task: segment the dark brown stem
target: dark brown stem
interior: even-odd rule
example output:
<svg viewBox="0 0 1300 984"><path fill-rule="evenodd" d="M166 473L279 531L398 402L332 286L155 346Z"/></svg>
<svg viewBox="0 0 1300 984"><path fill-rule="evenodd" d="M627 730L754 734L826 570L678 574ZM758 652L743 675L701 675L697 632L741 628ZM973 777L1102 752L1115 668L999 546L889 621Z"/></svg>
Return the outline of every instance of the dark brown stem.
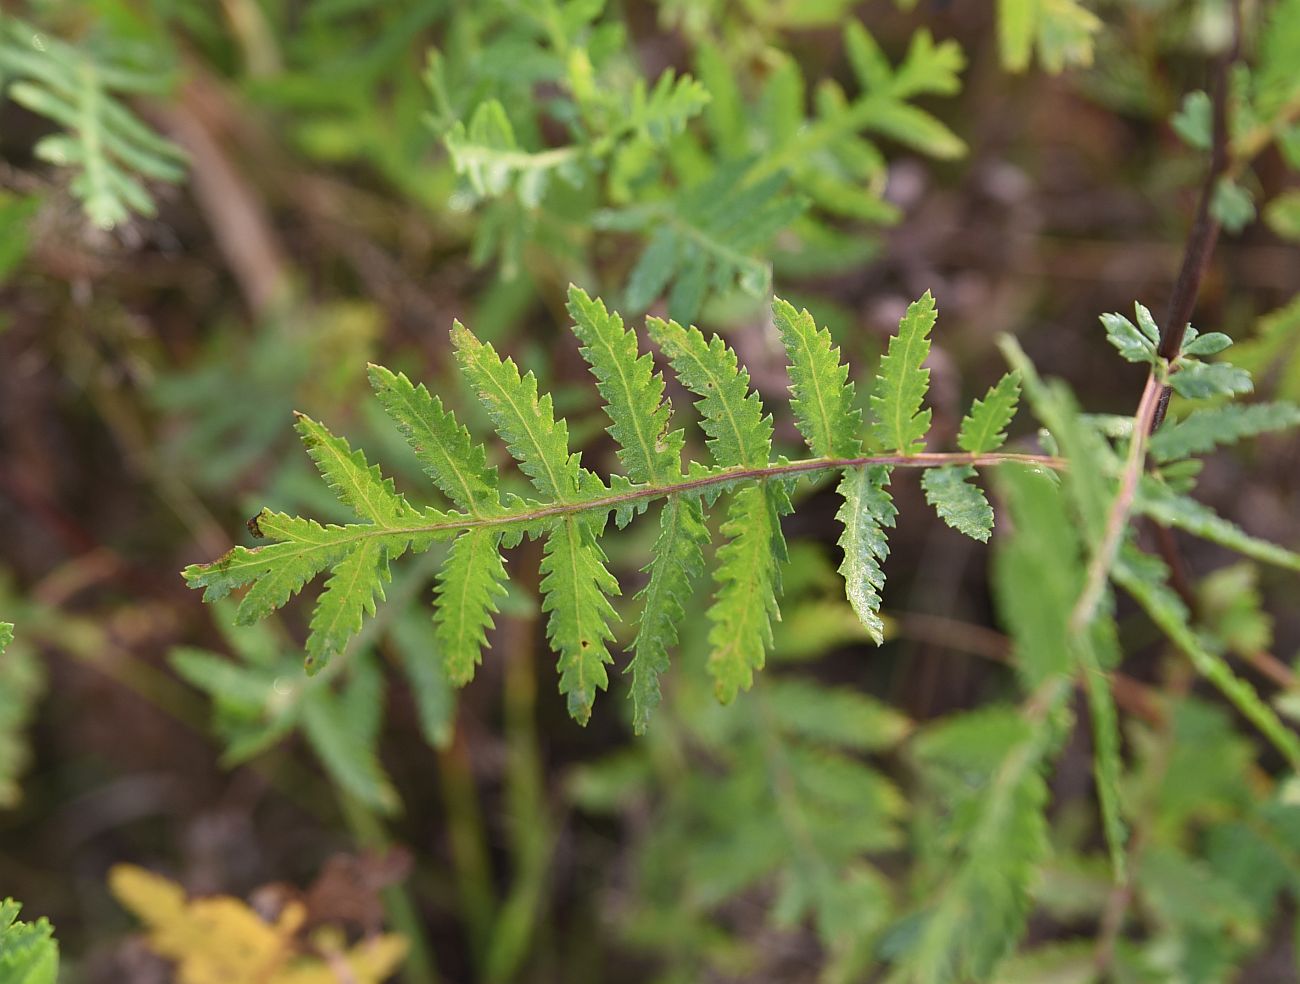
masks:
<svg viewBox="0 0 1300 984"><path fill-rule="evenodd" d="M1241 29L1240 4L1233 4L1233 41L1228 51L1216 62L1212 87L1212 132L1211 161L1202 186L1195 217L1186 244L1182 262L1162 325L1158 354L1171 362L1180 354L1188 325L1221 227L1212 212L1213 199L1220 180L1227 174L1230 165L1228 104L1231 66L1239 56ZM1166 414L1170 391L1166 384L1151 424L1152 433L1159 428Z"/></svg>

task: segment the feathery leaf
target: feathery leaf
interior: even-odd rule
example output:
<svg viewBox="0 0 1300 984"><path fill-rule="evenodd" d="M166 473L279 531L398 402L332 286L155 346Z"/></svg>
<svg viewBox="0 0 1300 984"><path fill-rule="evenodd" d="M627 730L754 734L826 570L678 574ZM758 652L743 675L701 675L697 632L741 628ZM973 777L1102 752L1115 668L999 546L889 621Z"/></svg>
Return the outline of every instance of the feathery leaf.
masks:
<svg viewBox="0 0 1300 984"><path fill-rule="evenodd" d="M717 550L716 595L707 613L712 625L709 635L711 650L707 666L715 682L715 693L721 703L729 703L740 690L751 687L754 670L762 668L772 639L771 620L780 617L776 599L780 589L780 564L786 560L786 550L779 517L790 511L789 498L782 486L772 482L762 482L744 487L735 493L720 532L729 539Z"/></svg>
<svg viewBox="0 0 1300 984"><path fill-rule="evenodd" d="M701 416L701 426L708 437L707 443L716 463L722 466L762 467L768 463L773 426L771 415L764 416L759 394L749 391L749 372L739 366L735 353L715 334L707 343L697 327L685 329L675 321L648 318L646 327L675 370L681 383L700 398L695 405Z"/></svg>
<svg viewBox="0 0 1300 984"><path fill-rule="evenodd" d="M598 381L597 388L605 400L605 410L612 423L608 430L619 446L618 455L630 479L636 483L663 482L681 473L680 453L685 439L682 430L670 431L670 407L663 400L664 381L661 375L654 373L652 357L649 353L639 354L636 334L625 329L619 314L608 312L600 300L593 300L582 289L570 285L568 309L575 322L573 331L582 343L581 353Z"/></svg>
<svg viewBox="0 0 1300 984"><path fill-rule="evenodd" d="M500 535L486 528L473 528L465 531L454 541L438 575L435 637L439 645L449 679L455 686L463 686L472 679L486 641L486 631L493 627L492 614L497 611L496 599L505 595L506 571L498 548Z"/></svg>
<svg viewBox="0 0 1300 984"><path fill-rule="evenodd" d="M68 186L93 224L106 230L127 222L132 212L153 217L157 208L144 180L174 183L183 178L187 156L179 146L153 132L127 107L126 98L138 94L160 95L168 90L175 76L162 45L123 42L115 38L109 43L69 44L7 13L0 21L0 70L10 97L29 110L48 119L64 130L40 138L34 149L35 157L75 172Z"/></svg>
<svg viewBox="0 0 1300 984"><path fill-rule="evenodd" d="M683 617L687 598L704 565L703 548L710 538L700 501L674 494L666 500L661 515L661 528L653 549L653 560L644 569L651 576L639 596L643 601L643 608L633 646L634 655L627 670L632 676L633 727L637 734L644 733L650 715L660 700L659 677L669 666L668 650L678 640L678 625Z"/></svg>
<svg viewBox="0 0 1300 984"><path fill-rule="evenodd" d="M1108 313L1100 316L1100 320L1106 332L1107 339L1125 360L1130 362L1154 364L1157 356L1156 349L1159 339L1157 333L1155 338L1119 313ZM1139 325L1144 325L1150 321L1149 311L1145 319L1139 315ZM1147 312L1139 303L1136 308L1141 312Z"/></svg>
<svg viewBox="0 0 1300 984"><path fill-rule="evenodd" d="M1127 839L1127 826L1123 816L1121 739L1118 715L1106 668L1118 661L1118 651L1113 622L1097 621L1093 630L1094 647L1084 647L1082 671L1092 728L1093 744L1093 768L1104 833L1111 859L1113 875L1117 885L1125 880L1127 868L1125 846ZM1094 658L1093 653L1100 648L1108 657L1104 661Z"/></svg>
<svg viewBox="0 0 1300 984"><path fill-rule="evenodd" d="M929 370L921 368L930 350L929 334L938 317L932 294L928 290L921 298L911 304L900 322L898 333L890 339L887 353L881 360L875 387L871 397L871 407L875 416L874 431L878 445L883 449L909 455L922 446L931 422L932 411L921 407L929 385Z"/></svg>
<svg viewBox="0 0 1300 984"><path fill-rule="evenodd" d="M1177 369L1169 378L1170 385L1179 395L1189 399L1204 399L1221 396L1231 396L1248 393L1254 389L1250 373L1227 362L1205 363L1190 359L1180 358L1176 365Z"/></svg>
<svg viewBox="0 0 1300 984"><path fill-rule="evenodd" d="M566 695L569 714L581 725L589 719L597 690L607 688L608 680L605 664L613 662L607 644L614 638L609 623L617 616L606 596L620 594L618 583L605 567L605 556L588 525L570 516L553 525L546 541L541 568L542 611L549 613L546 635L559 654L560 692Z"/></svg>
<svg viewBox="0 0 1300 984"><path fill-rule="evenodd" d="M771 173L756 180L750 176L752 160L742 159L720 164L705 180L689 185L668 200L598 215L598 223L606 228L643 229L651 238L632 272L626 302L629 311L642 311L672 281L668 307L671 318L689 323L698 312L707 291L734 284L755 297L769 294L771 286L770 262L753 255L804 211L805 201L786 192L787 180L785 173Z"/></svg>
<svg viewBox="0 0 1300 984"><path fill-rule="evenodd" d="M1190 615L1182 601L1167 585L1168 569L1160 559L1126 546L1113 572L1114 578L1139 604L1155 624L1189 659L1198 672L1221 692L1287 759L1293 767L1300 767L1300 738L1282 722L1249 682L1237 676L1226 661L1212 649L1190 626Z"/></svg>
<svg viewBox="0 0 1300 984"><path fill-rule="evenodd" d="M1150 438L1150 452L1158 461L1171 461L1210 451L1218 446L1235 443L1240 440L1260 434L1300 426L1300 406L1284 402L1250 404L1227 404L1223 406L1195 410L1186 417L1161 429Z"/></svg>
<svg viewBox="0 0 1300 984"><path fill-rule="evenodd" d="M481 444L474 444L467 429L459 424L451 411L444 410L440 399L430 394L423 384L415 385L402 373L394 373L384 367L372 364L367 369L376 396L417 456L425 472L457 506L475 515L485 515L501 504L495 468L488 468L485 447Z"/></svg>
<svg viewBox="0 0 1300 984"><path fill-rule="evenodd" d="M1135 511L1151 517L1161 524L1181 529L1263 562L1294 570L1300 570L1300 554L1268 541L1252 536L1230 521L1220 516L1211 508L1186 496L1179 495L1156 481L1145 479L1140 483L1135 501Z"/></svg>
<svg viewBox="0 0 1300 984"><path fill-rule="evenodd" d="M1000 484L1005 487L1008 507L1017 525L1015 535L1001 539L993 564L993 586L999 612L1013 639L1015 665L1029 691L1047 679L1073 671L1071 614L1085 583L1079 532L1060 490L1050 477L1011 465L999 473Z"/></svg>
<svg viewBox="0 0 1300 984"><path fill-rule="evenodd" d="M358 658L349 663L350 678L343 692L336 692L326 687L319 688L301 705L301 723L304 736L332 779L343 789L380 812L391 813L398 809L399 801L375 754L375 748L382 719L383 677L371 658Z"/></svg>
<svg viewBox="0 0 1300 984"><path fill-rule="evenodd" d="M1005 430L1015 415L1020 393L1020 376L1015 370L1005 374L987 393L983 400L975 400L961 424L957 443L962 450L975 454L997 451L1005 442L1007 436Z"/></svg>
<svg viewBox="0 0 1300 984"><path fill-rule="evenodd" d="M306 646L307 652L306 665L310 671L317 671L325 666L331 658L342 653L348 641L361 630L364 615L375 615L377 600L384 600L383 584L391 580L388 549L380 540L365 540L336 564L319 597L310 624Z"/></svg>
<svg viewBox="0 0 1300 984"><path fill-rule="evenodd" d="M264 510L253 520L261 532L282 541L257 548L237 546L212 564L188 566L183 573L190 588L204 588L204 602L213 602L226 597L232 590L258 580L259 597L250 603L245 596L246 612L237 618L242 622L255 621L287 602L306 582L346 553L349 544L341 542L337 534L341 527L324 527L317 523Z"/></svg>
<svg viewBox="0 0 1300 984"><path fill-rule="evenodd" d="M577 497L579 480L579 455L569 453L566 422L555 420L550 394L538 398L536 377L530 372L521 377L513 359L502 360L491 345L480 341L459 322L455 322L451 332L458 362L474 388L481 402L522 470L545 498L563 502L573 501Z"/></svg>
<svg viewBox="0 0 1300 984"><path fill-rule="evenodd" d="M1041 771L1054 743L1051 728L1024 720L1018 708L988 708L942 721L917 738L916 752L939 794L953 801L950 810L959 824L954 855L944 866L948 874L937 890L914 941L904 954L905 980L933 984L991 980L993 968L1014 946L1023 930L1030 903L1028 887L1049 848L1045 812L1049 796ZM1051 693L1052 708L1059 707L1072 691L1063 685Z"/></svg>
<svg viewBox="0 0 1300 984"><path fill-rule="evenodd" d="M980 542L987 542L991 534L994 518L993 512L981 488L968 481L976 477L975 468L966 464L927 469L922 477L922 485L927 501L948 526Z"/></svg>
<svg viewBox="0 0 1300 984"><path fill-rule="evenodd" d="M410 516L414 511L395 491L392 481L384 478L378 466L370 466L361 450L352 450L346 439L333 435L322 425L303 414L297 414L296 427L307 450L327 484L343 504L348 505L360 517L381 526L393 525L403 516Z"/></svg>
<svg viewBox="0 0 1300 984"><path fill-rule="evenodd" d="M808 310L798 311L786 301L776 298L773 303L774 320L790 360L791 404L797 426L815 456L849 458L861 453L861 415L854 405L854 386L848 379L848 366L840 361L839 349L833 345L829 330L819 329Z"/></svg>
<svg viewBox="0 0 1300 984"><path fill-rule="evenodd" d="M881 565L889 553L885 528L893 528L897 510L887 489L891 474L888 465L847 468L837 489L844 500L835 518L844 526L839 542L844 554L839 570L845 581L846 593L851 605L877 645L883 644L884 625L879 613L885 576Z"/></svg>

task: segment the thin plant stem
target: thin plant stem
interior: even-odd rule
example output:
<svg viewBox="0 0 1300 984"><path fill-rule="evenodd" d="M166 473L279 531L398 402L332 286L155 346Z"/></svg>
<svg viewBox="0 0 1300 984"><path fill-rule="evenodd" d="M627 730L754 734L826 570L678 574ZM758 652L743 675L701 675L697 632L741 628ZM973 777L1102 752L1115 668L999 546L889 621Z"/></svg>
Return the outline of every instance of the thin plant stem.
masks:
<svg viewBox="0 0 1300 984"><path fill-rule="evenodd" d="M871 455L848 458L825 457L775 463L760 467L733 467L714 470L703 476L663 483L638 486L592 499L554 502L544 504L528 503L520 507L485 516L467 513L432 511L429 515L438 519L425 523L412 522L399 525L354 525L346 528L349 536L332 541L338 544L365 540L370 538L443 533L467 529L510 527L578 513L608 510L678 494L698 493L711 488L746 481L796 476L816 472L879 465L916 468L930 468L958 465L984 467L1018 463L1063 470L1067 467L1064 459L1050 455L1017 453L920 452L915 454ZM253 553L262 548L251 548L248 552Z"/></svg>
<svg viewBox="0 0 1300 984"><path fill-rule="evenodd" d="M1076 634L1085 631L1094 618L1130 517L1137 488L1145 463L1148 436L1162 393L1162 385L1154 370L1148 377L1135 417L1128 453L1119 489L1109 511L1101 542L1092 555L1085 579L1085 586L1071 615L1070 628Z"/></svg>

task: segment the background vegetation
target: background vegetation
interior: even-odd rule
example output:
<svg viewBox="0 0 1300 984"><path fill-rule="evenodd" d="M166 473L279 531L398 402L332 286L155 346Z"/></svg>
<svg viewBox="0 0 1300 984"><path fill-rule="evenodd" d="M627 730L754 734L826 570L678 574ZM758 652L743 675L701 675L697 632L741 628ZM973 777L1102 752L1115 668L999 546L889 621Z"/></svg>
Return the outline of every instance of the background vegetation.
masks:
<svg viewBox="0 0 1300 984"><path fill-rule="evenodd" d="M53 979L47 916L57 929L66 981L358 980L459 981L1293 981L1299 973L1300 793L1294 782L1300 497L1294 403L1300 399L1300 3L1145 0L860 4L838 0L401 0L25 1L0 13L0 617L17 626L0 662L0 893L24 904L0 906L0 981ZM204 606L176 572L256 541L243 524L262 509L349 522L294 435L295 409L364 447L418 507L434 501L420 462L371 396L368 361L422 380L481 440L494 426L456 362L447 330L455 318L538 378L588 468L615 471L615 442L570 328L569 283L601 297L639 331L645 312L721 333L775 417L775 452L802 456L771 299L774 290L830 329L869 412L876 363L909 304L930 290L941 311L927 359L931 448L956 447L963 414L1018 358L1031 409L1010 426L1010 449L1060 451L1100 480L1068 479L1064 498L1028 474L994 485L996 556L936 518L915 475L897 472L879 647L844 596L833 487L806 483L782 525L789 550L767 669L726 707L714 699L705 582L686 598L662 701L647 722L633 711L624 655L637 623L616 623L610 687L580 729L558 691L538 581L540 542L511 544L490 647L470 686L453 687L428 605L443 548L398 565L374 618L315 676L301 668L316 589L267 620L238 626L230 601ZM1127 593L1098 597L1096 687L1060 687L1024 640L1068 637L1068 615L1123 461L1146 370L1185 321L1234 337L1233 363L1256 374L1253 401L1221 409L1248 384L1220 361L1184 373L1135 507L1134 537L1114 574ZM601 541L629 599L655 549L652 521ZM1166 329L1110 318L1139 299ZM691 395L670 377L667 397L689 422ZM1174 497L1193 488L1232 528ZM1038 377L1064 378L1087 415ZM1004 763L1031 746L1029 766L1012 775ZM1253 704L1227 668L1264 694ZM527 487L502 466L507 493Z"/></svg>

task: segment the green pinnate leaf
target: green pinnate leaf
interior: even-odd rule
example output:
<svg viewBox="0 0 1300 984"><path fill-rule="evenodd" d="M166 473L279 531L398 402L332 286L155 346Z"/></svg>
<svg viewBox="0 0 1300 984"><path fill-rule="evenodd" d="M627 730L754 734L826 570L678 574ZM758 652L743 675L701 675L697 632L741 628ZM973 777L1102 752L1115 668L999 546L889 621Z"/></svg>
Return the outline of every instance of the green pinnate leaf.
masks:
<svg viewBox="0 0 1300 984"><path fill-rule="evenodd" d="M536 377L530 372L522 376L512 359L502 360L491 345L480 341L458 322L451 329L458 362L511 453L542 496L562 502L572 501L577 497L579 478L579 456L568 452L567 424L555 418L550 394L538 397Z"/></svg>
<svg viewBox="0 0 1300 984"><path fill-rule="evenodd" d="M346 439L333 435L322 425L303 414L297 414L296 426L304 445L325 481L342 503L350 507L361 518L382 526L393 526L403 517L408 517L415 512L395 491L392 481L384 478L377 466L370 466L362 452L352 450Z"/></svg>
<svg viewBox="0 0 1300 984"><path fill-rule="evenodd" d="M898 333L891 338L886 355L882 358L871 402L877 444L884 449L909 456L922 446L930 425L932 412L921 407L929 385L929 370L922 368L930 349L930 332L938 317L932 294L928 290L921 298L911 304L901 320Z"/></svg>
<svg viewBox="0 0 1300 984"><path fill-rule="evenodd" d="M485 447L473 442L467 430L458 423L453 413L444 409L440 399L430 394L423 384L415 385L403 374L372 364L367 369L376 396L417 456L425 472L457 506L475 515L486 515L501 504L495 469L488 468Z"/></svg>
<svg viewBox="0 0 1300 984"><path fill-rule="evenodd" d="M994 556L993 587L999 611L1014 640L1016 665L1029 690L1046 680L1069 673L1073 666L1070 618L1085 581L1079 533L1060 488L1047 476L1014 466L999 471L1000 486L1004 487L1011 516L1017 525L1015 535L1002 539Z"/></svg>
<svg viewBox="0 0 1300 984"><path fill-rule="evenodd" d="M947 832L952 854L942 858L944 877L925 912L919 931L900 956L907 980L936 984L995 979L992 970L1012 949L1023 930L1030 907L1029 887L1049 849L1046 811L1049 795L1041 770L1052 743L1050 730L1025 720L1018 708L991 707L944 719L917 737L914 753L930 786L961 826ZM1052 696L1056 705L1071 692L1066 686Z"/></svg>
<svg viewBox="0 0 1300 984"><path fill-rule="evenodd" d="M664 225L655 230L629 277L625 300L626 309L633 311L644 311L660 296L677 271L679 264L680 243L677 232L670 226Z"/></svg>
<svg viewBox="0 0 1300 984"><path fill-rule="evenodd" d="M927 470L921 479L927 500L947 525L981 542L988 542L994 519L993 512L982 490L970 481L977 475L971 466L948 466ZM1020 391L1020 375L1013 370L1004 375L988 392L983 400L975 400L968 414L963 418L958 437L959 448L973 454L990 453L1000 448L1006 439L1005 429L1016 412Z"/></svg>
<svg viewBox="0 0 1300 984"><path fill-rule="evenodd" d="M541 568L542 611L549 613L546 635L559 654L560 692L566 695L569 713L580 725L588 722L597 690L607 689L608 678L605 666L613 660L607 645L614 637L609 623L617 617L607 597L620 594L618 583L605 567L605 556L588 525L572 518L556 522L547 538Z"/></svg>
<svg viewBox="0 0 1300 984"><path fill-rule="evenodd" d="M969 480L976 477L975 469L967 464L927 469L922 478L922 485L927 501L948 526L981 542L987 542L991 533L994 519L993 512L982 490Z"/></svg>
<svg viewBox="0 0 1300 984"><path fill-rule="evenodd" d="M1300 406L1283 402L1244 405L1232 404L1195 410L1177 423L1166 425L1150 438L1150 453L1159 461L1172 461L1209 451L1218 446L1235 443L1243 439L1261 434L1300 426Z"/></svg>
<svg viewBox="0 0 1300 984"><path fill-rule="evenodd" d="M1180 495L1154 480L1145 479L1139 485L1134 508L1139 513L1150 517L1163 525L1178 528L1262 562L1293 570L1300 570L1300 554L1268 541L1252 536L1230 521L1220 516L1211 508L1186 496Z"/></svg>
<svg viewBox="0 0 1300 984"><path fill-rule="evenodd" d="M1237 676L1226 661L1212 649L1191 625L1190 614L1181 600L1168 585L1169 570L1159 558L1142 553L1131 547L1125 547L1114 569L1113 577L1141 606L1155 625L1184 653L1202 676L1222 693L1286 758L1293 768L1300 766L1300 740L1280 719L1249 682Z"/></svg>
<svg viewBox="0 0 1300 984"><path fill-rule="evenodd" d="M650 353L640 354L635 333L623 328L622 319L615 313L608 312L601 301L592 299L579 288L571 286L569 292L569 311L575 322L574 331L583 346L581 352L598 380L597 387L605 401L605 410L611 421L608 431L619 445L619 458L631 480L639 483L662 482L681 474L682 431L670 431L670 409L663 399L664 382L662 376L654 372Z"/></svg>
<svg viewBox="0 0 1300 984"><path fill-rule="evenodd" d="M677 643L679 624L684 616L686 601L704 566L703 548L710 540L701 505L697 500L676 495L668 497L661 514L661 528L653 549L653 560L644 570L650 574L649 580L639 596L644 604L632 648L634 653L628 669L632 677L633 726L637 734L644 734L649 717L660 701L659 678L669 667L669 649Z"/></svg>
<svg viewBox="0 0 1300 984"><path fill-rule="evenodd" d="M962 420L958 437L958 446L964 451L975 454L988 453L998 450L1005 442L1007 436L1005 430L1015 415L1020 393L1020 378L1018 372L1012 371L1005 374L987 393L983 400L975 400L969 412Z"/></svg>
<svg viewBox="0 0 1300 984"><path fill-rule="evenodd" d="M1048 851L1046 812L1048 793L1042 772L1064 734L1060 716L1073 692L1073 674L1092 640L1069 632L1070 617L1085 578L1078 533L1061 489L1042 473L1010 465L999 472L1014 530L995 553L994 582L997 603L1012 637L1015 659L1029 698L1022 708L989 708L942 722L916 740L916 753L955 830L940 842L952 843L951 857L939 859L946 873L918 935L904 956L910 979L935 983L994 979L994 968L1013 948L1023 932L1031 906L1030 883Z"/></svg>
<svg viewBox="0 0 1300 984"><path fill-rule="evenodd" d="M1122 781L1123 768L1119 719L1110 679L1105 671L1118 662L1117 644L1112 624L1099 622L1092 633L1097 645L1086 650L1082 670L1091 722L1094 751L1093 769L1101 812L1104 835L1109 849L1114 877L1118 884L1126 878L1127 862L1125 847L1128 837ZM1095 658L1093 654L1097 649L1106 654L1104 659Z"/></svg>
<svg viewBox="0 0 1300 984"><path fill-rule="evenodd" d="M1213 140L1213 113L1212 102L1208 94L1203 90L1196 90L1186 95L1179 110L1171 119L1171 125L1175 132L1190 146L1200 150L1210 150Z"/></svg>
<svg viewBox="0 0 1300 984"><path fill-rule="evenodd" d="M92 223L106 230L128 223L133 213L151 217L158 211L144 180L173 183L183 178L188 157L181 147L152 131L129 107L128 99L136 94L165 95L178 76L166 45L133 43L102 30L71 45L40 27L7 14L0 22L0 76L5 77L7 97L64 130L40 138L32 149L36 157L73 173L67 185Z"/></svg>
<svg viewBox="0 0 1300 984"><path fill-rule="evenodd" d="M306 665L311 672L320 671L333 657L342 653L348 641L360 631L364 615L375 615L377 601L384 598L383 584L391 580L389 548L377 538L364 541L336 564L319 597L310 624L306 647L307 651Z"/></svg>
<svg viewBox="0 0 1300 984"><path fill-rule="evenodd" d="M846 469L838 490L844 501L836 515L843 528L839 541L844 556L839 571L844 578L848 601L878 646L883 643L884 625L879 613L885 576L881 565L889 553L886 530L894 526L897 511L887 489L892 469L886 466L867 466Z"/></svg>
<svg viewBox="0 0 1300 984"><path fill-rule="evenodd" d="M717 698L727 704L741 691L751 687L754 671L763 667L772 639L771 621L779 616L777 598L780 586L779 564L787 558L779 517L790 510L788 497L778 484L764 482L742 488L734 496L721 532L727 539L718 549L714 600L708 611L710 652L708 665Z"/></svg>
<svg viewBox="0 0 1300 984"><path fill-rule="evenodd" d="M1160 331L1149 309L1139 302L1135 302L1135 317L1137 327L1147 341L1154 347L1158 347L1160 342Z"/></svg>
<svg viewBox="0 0 1300 984"><path fill-rule="evenodd" d="M472 679L487 640L486 632L493 627L492 615L497 612L497 599L505 596L506 571L499 550L499 533L482 527L468 529L454 541L439 573L436 591L435 634L449 679L455 686L463 686Z"/></svg>
<svg viewBox="0 0 1300 984"><path fill-rule="evenodd" d="M580 148L572 147L532 152L519 148L504 109L497 100L488 100L476 109L468 130L459 121L445 134L443 140L456 172L464 176L473 195L479 199L498 198L514 190L525 207L536 208L543 202L554 176L575 187L581 186L585 178Z"/></svg>
<svg viewBox="0 0 1300 984"><path fill-rule="evenodd" d="M798 311L789 303L778 298L773 301L773 312L776 325L790 360L791 404L797 426L815 456L849 458L861 453L860 429L861 416L854 403L854 386L848 379L848 367L840 361L839 349L833 345L828 329L819 329L808 310Z"/></svg>
<svg viewBox="0 0 1300 984"><path fill-rule="evenodd" d="M1169 383L1179 395L1191 399L1203 399L1249 393L1254 389L1250 373L1245 370L1227 363L1205 363L1181 358L1176 364L1177 370L1170 376Z"/></svg>
<svg viewBox="0 0 1300 984"><path fill-rule="evenodd" d="M204 588L204 600L211 603L225 597L233 590L257 580L260 597L251 602L245 597L241 622L255 621L284 604L308 581L346 553L349 545L339 537L340 527L324 527L317 523L263 510L254 521L265 536L272 536L280 542L254 548L237 546L213 564L188 566L183 575L191 588Z"/></svg>
<svg viewBox="0 0 1300 984"><path fill-rule="evenodd" d="M226 570L237 569L248 572L245 582L256 579L239 603L235 616L236 624L247 625L266 617L285 604L318 574L347 555L349 546L334 542L306 545L297 543L275 544L251 550L236 546L227 557L232 558ZM203 585L211 570L198 568L189 580L191 586ZM229 581L218 582L224 587ZM218 561L215 567L220 568L222 562Z"/></svg>
<svg viewBox="0 0 1300 984"><path fill-rule="evenodd" d="M1088 66L1092 61L1095 35L1103 25L1101 19L1077 0L998 0L998 31L1002 66L1013 72L1024 71L1028 66L1036 49L1041 66L1048 72L1056 75L1071 65Z"/></svg>
<svg viewBox="0 0 1300 984"><path fill-rule="evenodd" d="M317 687L301 707L301 723L303 735L333 781L357 799L382 813L395 813L400 802L379 762L375 749L382 716L383 678L370 657L352 661L348 684L342 692L336 692L326 687Z"/></svg>
<svg viewBox="0 0 1300 984"><path fill-rule="evenodd" d="M698 115L710 101L709 89L689 75L677 76L671 68L661 74L653 87L647 90L644 80L637 80L620 124L622 128L638 132L657 145L662 145L684 130L690 119Z"/></svg>
<svg viewBox="0 0 1300 984"><path fill-rule="evenodd" d="M863 752L875 751L893 746L905 737L910 729L908 719L896 710L873 698L846 688L831 688L803 679L780 678L764 682L763 694L773 721L778 728L809 740Z"/></svg>
<svg viewBox="0 0 1300 984"><path fill-rule="evenodd" d="M59 967L59 950L52 925L43 917L31 923L17 919L22 906L9 897L0 902L0 979L9 984L56 984Z"/></svg>
<svg viewBox="0 0 1300 984"><path fill-rule="evenodd" d="M749 390L749 372L739 367L735 353L715 334L707 343L698 328L683 328L678 322L651 318L646 320L649 332L673 367L681 383L700 398L696 404L714 461L722 467L760 467L768 464L773 426L770 415L765 416L759 395Z"/></svg>
<svg viewBox="0 0 1300 984"><path fill-rule="evenodd" d="M1158 343L1158 336L1154 339L1122 315L1115 313L1102 314L1100 319L1106 331L1107 339L1127 362L1154 364L1156 357L1156 347Z"/></svg>
<svg viewBox="0 0 1300 984"><path fill-rule="evenodd" d="M685 187L668 201L629 206L623 210L598 213L596 221L599 228L643 231L650 241L632 271L626 300L630 310L642 311L672 282L668 308L671 318L687 324L696 316L707 292L734 285L757 298L771 293L771 265L765 254L772 237L796 220L807 206L804 199L787 193L788 176L780 172L755 177L756 162L744 158L722 163L707 178ZM712 105L718 105L716 88Z"/></svg>

